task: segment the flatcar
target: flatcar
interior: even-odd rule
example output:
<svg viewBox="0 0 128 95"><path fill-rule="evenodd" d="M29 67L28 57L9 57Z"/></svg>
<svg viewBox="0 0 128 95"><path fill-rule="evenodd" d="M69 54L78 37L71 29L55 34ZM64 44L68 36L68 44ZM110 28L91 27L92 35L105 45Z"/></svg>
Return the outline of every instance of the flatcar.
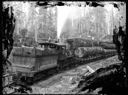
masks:
<svg viewBox="0 0 128 95"><path fill-rule="evenodd" d="M101 47L78 47L74 52L76 53L74 53L76 57L82 58L86 58L91 57L91 58L101 56L111 55L115 55L116 54L116 50L112 49L105 49Z"/></svg>

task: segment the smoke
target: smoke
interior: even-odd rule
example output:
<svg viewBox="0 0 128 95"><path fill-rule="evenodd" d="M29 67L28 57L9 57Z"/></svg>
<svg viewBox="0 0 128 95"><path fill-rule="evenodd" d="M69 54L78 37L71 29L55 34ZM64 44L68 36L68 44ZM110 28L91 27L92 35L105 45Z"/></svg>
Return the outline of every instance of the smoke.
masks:
<svg viewBox="0 0 128 95"><path fill-rule="evenodd" d="M68 16L69 12L68 8L69 10L69 8L65 6L57 6L57 38L59 39L60 38L61 30Z"/></svg>
<svg viewBox="0 0 128 95"><path fill-rule="evenodd" d="M73 6L57 6L57 38L60 39L60 34L61 36L62 29L64 25L67 20L67 19L71 19L72 21L72 26L73 24L73 19L76 19L82 16L83 16L88 12L89 12L88 8L89 9L88 7L85 7L81 8L83 7ZM86 10L83 10L84 9Z"/></svg>

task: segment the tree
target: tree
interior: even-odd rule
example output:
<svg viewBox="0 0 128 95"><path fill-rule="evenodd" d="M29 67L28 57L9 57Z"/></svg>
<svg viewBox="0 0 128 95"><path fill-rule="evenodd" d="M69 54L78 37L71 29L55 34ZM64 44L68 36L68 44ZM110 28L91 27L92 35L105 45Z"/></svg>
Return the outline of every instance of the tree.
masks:
<svg viewBox="0 0 128 95"><path fill-rule="evenodd" d="M25 38L27 34L28 30L24 28L25 29L23 29L19 32L21 36L21 37Z"/></svg>

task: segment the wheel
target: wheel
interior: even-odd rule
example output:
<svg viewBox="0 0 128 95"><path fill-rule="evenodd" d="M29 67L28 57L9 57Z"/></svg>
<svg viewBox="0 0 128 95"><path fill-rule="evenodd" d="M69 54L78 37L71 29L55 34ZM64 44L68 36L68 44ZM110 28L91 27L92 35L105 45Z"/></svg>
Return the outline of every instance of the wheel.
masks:
<svg viewBox="0 0 128 95"><path fill-rule="evenodd" d="M61 70L61 68L59 64L57 66L57 72L60 72Z"/></svg>
<svg viewBox="0 0 128 95"><path fill-rule="evenodd" d="M21 82L26 82L26 76L22 76L20 79Z"/></svg>
<svg viewBox="0 0 128 95"><path fill-rule="evenodd" d="M26 80L27 84L32 85L33 83L33 77L26 77Z"/></svg>

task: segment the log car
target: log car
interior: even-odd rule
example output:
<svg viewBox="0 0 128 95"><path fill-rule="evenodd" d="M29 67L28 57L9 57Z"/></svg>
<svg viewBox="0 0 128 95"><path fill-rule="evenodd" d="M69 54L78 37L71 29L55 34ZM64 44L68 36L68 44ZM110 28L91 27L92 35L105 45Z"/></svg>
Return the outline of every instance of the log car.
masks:
<svg viewBox="0 0 128 95"><path fill-rule="evenodd" d="M100 47L79 47L79 48L75 50L75 56L80 58L84 58L93 57L100 56L104 54L105 54L104 49L103 49Z"/></svg>

